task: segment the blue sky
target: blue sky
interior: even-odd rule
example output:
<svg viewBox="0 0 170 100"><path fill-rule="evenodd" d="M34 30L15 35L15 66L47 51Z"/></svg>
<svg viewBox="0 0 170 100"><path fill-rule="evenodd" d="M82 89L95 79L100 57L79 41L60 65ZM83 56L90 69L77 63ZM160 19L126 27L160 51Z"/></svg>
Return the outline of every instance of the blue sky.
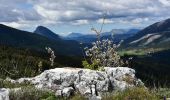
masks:
<svg viewBox="0 0 170 100"><path fill-rule="evenodd" d="M142 28L147 26L155 22L170 18L170 0L0 0L0 23L16 28L29 31L34 31L37 26L41 25L47 27L56 33L62 35L66 35L70 33L70 32L91 33L90 29L93 25L93 27L99 28L102 22L104 14L106 19L103 31L109 31L112 29Z"/></svg>

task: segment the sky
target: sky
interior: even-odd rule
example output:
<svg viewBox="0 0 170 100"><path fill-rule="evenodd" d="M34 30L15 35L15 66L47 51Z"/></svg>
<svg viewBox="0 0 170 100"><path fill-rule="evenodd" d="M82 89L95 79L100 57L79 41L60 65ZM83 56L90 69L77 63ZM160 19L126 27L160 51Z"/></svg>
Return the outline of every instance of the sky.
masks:
<svg viewBox="0 0 170 100"><path fill-rule="evenodd" d="M30 31L30 32L34 31L37 26L44 26L50 29L56 33L62 35L67 35L72 32L84 33L85 34L92 33L91 28L93 27L99 29L103 21L103 18L105 18L105 23L102 31L109 31L113 29L120 29L139 28L143 28L158 21L164 20L170 17L170 0L0 0L0 23L16 28L23 30Z"/></svg>

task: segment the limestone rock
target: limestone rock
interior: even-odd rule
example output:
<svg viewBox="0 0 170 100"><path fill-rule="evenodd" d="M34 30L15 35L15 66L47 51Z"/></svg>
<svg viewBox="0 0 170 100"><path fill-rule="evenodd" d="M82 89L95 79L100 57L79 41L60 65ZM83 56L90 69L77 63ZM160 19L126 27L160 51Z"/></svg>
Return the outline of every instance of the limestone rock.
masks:
<svg viewBox="0 0 170 100"><path fill-rule="evenodd" d="M74 89L71 87L67 87L69 88L64 88L62 92L63 96L68 97L74 92Z"/></svg>
<svg viewBox="0 0 170 100"><path fill-rule="evenodd" d="M0 100L9 100L9 89L1 88L0 89Z"/></svg>
<svg viewBox="0 0 170 100"><path fill-rule="evenodd" d="M15 81L20 83L25 82L30 82L36 86L37 88L41 88L48 89L52 90L56 92L56 95L66 96L70 96L72 93L73 92L79 92L83 95L90 97L95 97L100 98L100 95L104 92L112 91L117 90L123 90L129 87L131 87L143 84L140 80L135 77L135 70L132 69L127 67L104 67L105 71L96 71L88 69L74 68L57 68L44 71L44 72L37 76L32 78L22 78L18 80Z"/></svg>
<svg viewBox="0 0 170 100"><path fill-rule="evenodd" d="M58 90L55 92L55 96L57 96L55 97L62 96L62 90Z"/></svg>

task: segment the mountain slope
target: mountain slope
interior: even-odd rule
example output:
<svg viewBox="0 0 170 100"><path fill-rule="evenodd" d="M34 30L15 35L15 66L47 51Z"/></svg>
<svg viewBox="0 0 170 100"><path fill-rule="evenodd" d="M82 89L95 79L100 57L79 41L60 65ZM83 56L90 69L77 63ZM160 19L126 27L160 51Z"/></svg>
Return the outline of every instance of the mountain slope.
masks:
<svg viewBox="0 0 170 100"><path fill-rule="evenodd" d="M124 41L123 45L127 47L127 46L130 47L161 47L166 45L169 46L168 44L170 44L170 19L169 19L159 22L153 24L140 31L135 35L129 38Z"/></svg>
<svg viewBox="0 0 170 100"><path fill-rule="evenodd" d="M4 45L8 45L17 47L33 49L40 51L45 51L45 47L48 47L46 46L53 48L56 52L57 53L61 55L81 55L81 51L79 43L75 41L71 41L59 39L53 40L47 38L47 37L39 35L39 34L30 33L30 32L23 31L13 28L0 24L0 44Z"/></svg>
<svg viewBox="0 0 170 100"><path fill-rule="evenodd" d="M57 40L61 39L60 38L59 35L56 34L47 28L43 26L38 26L34 32L35 33L39 34L40 35L44 36L50 39Z"/></svg>
<svg viewBox="0 0 170 100"><path fill-rule="evenodd" d="M106 32L102 33L102 36L108 35L112 35L123 34L135 34L141 30L139 29L112 29L110 32Z"/></svg>

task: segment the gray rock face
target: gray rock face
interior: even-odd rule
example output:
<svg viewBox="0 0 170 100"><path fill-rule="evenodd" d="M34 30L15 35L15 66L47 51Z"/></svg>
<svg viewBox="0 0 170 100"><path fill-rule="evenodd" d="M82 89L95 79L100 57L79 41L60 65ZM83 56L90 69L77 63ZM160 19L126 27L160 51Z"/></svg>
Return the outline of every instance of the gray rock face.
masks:
<svg viewBox="0 0 170 100"><path fill-rule="evenodd" d="M72 87L67 87L69 88L64 88L62 91L63 96L68 97L71 95L72 92L73 94L74 90Z"/></svg>
<svg viewBox="0 0 170 100"><path fill-rule="evenodd" d="M55 91L57 96L69 96L73 93L76 92L80 92L80 94L90 97L94 97L94 96L98 97L104 92L112 91L117 90L123 90L129 87L131 87L144 84L141 81L135 77L135 70L125 67L114 67L116 68L110 67L105 67L105 71L96 71L88 69L70 68L57 68L49 70L44 71L43 73L35 77L31 78L22 78L16 81L17 82L22 83L20 82L28 81L32 83L38 88L44 88L49 89Z"/></svg>
<svg viewBox="0 0 170 100"><path fill-rule="evenodd" d="M9 89L1 88L0 91L0 100L9 100Z"/></svg>

